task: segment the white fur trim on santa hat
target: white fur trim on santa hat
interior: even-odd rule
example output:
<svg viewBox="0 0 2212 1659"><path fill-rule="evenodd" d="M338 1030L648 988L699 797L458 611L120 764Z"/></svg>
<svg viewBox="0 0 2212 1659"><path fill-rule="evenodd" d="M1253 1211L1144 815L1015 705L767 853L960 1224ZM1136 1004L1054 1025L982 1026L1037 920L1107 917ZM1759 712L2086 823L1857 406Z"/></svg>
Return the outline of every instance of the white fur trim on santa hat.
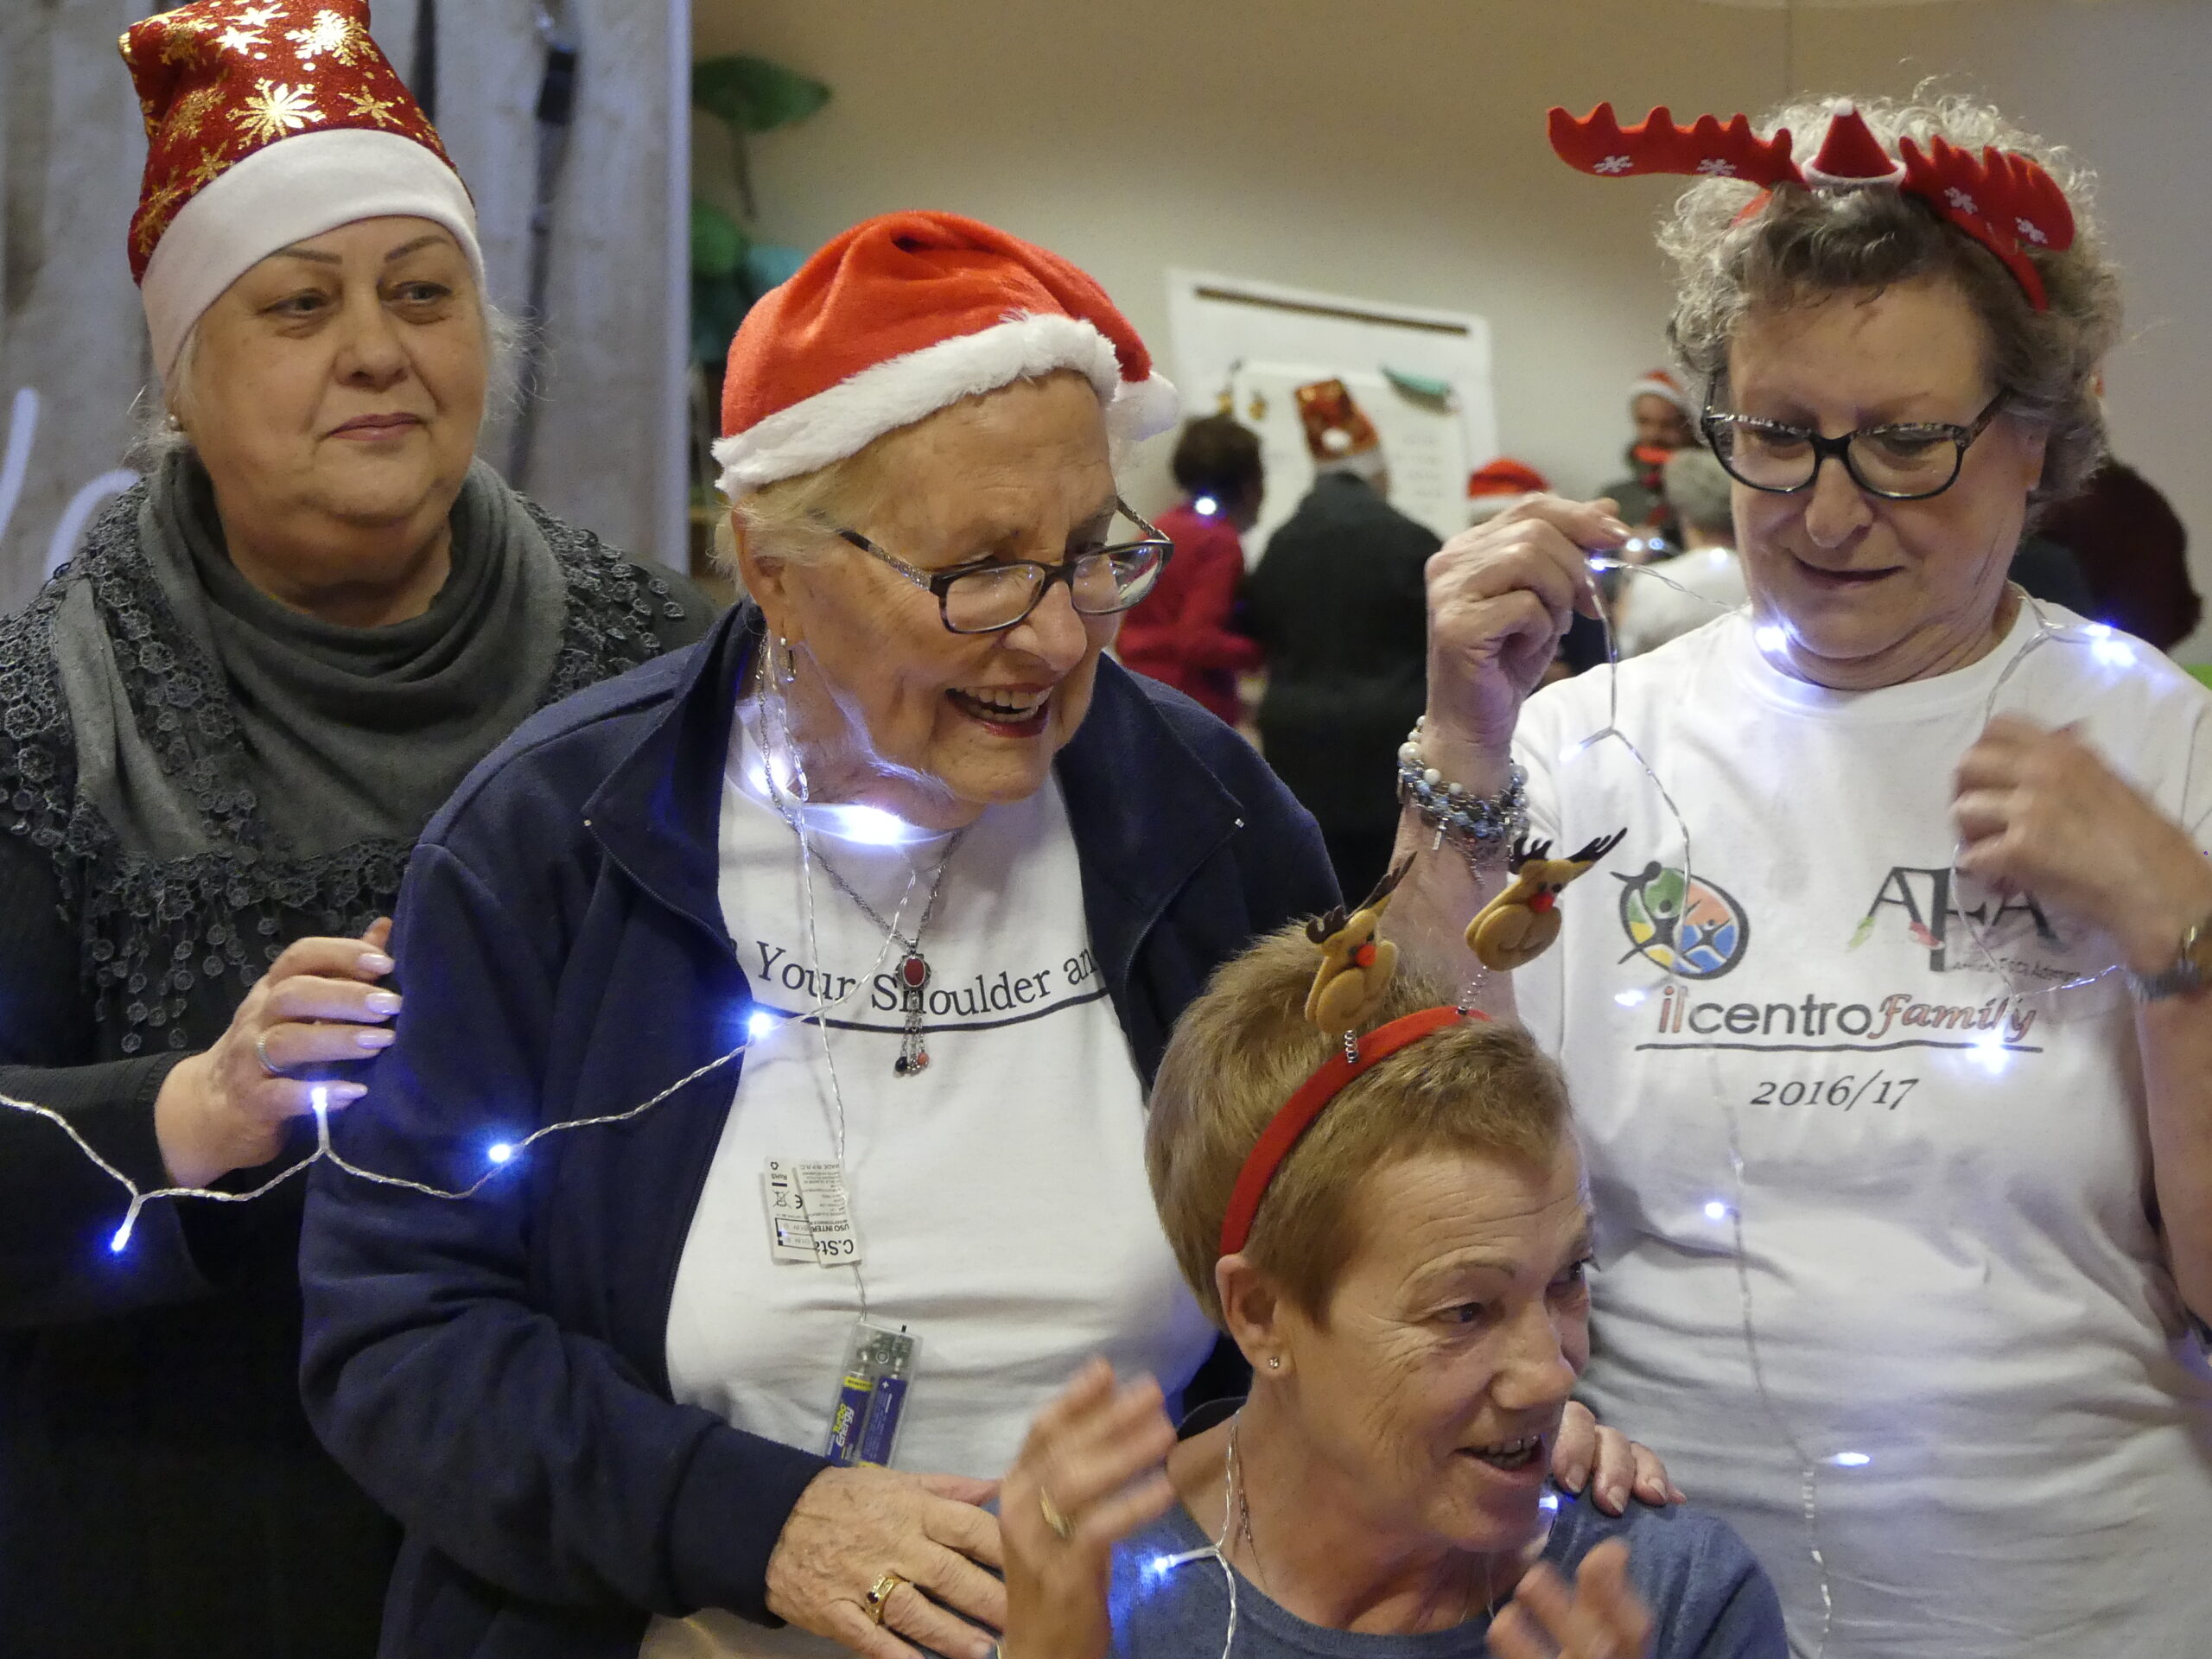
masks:
<svg viewBox="0 0 2212 1659"><path fill-rule="evenodd" d="M1687 395L1680 385L1656 374L1648 374L1631 383L1628 393L1628 403L1632 405L1637 397L1649 395L1659 397L1671 404L1687 417L1694 418L1695 412L1689 406Z"/></svg>
<svg viewBox="0 0 2212 1659"><path fill-rule="evenodd" d="M1142 383L1122 384L1116 349L1104 334L1089 321L1062 315L1025 313L975 334L957 336L874 365L714 444L713 454L721 467L719 486L733 501L742 492L810 473L856 454L876 438L925 417L963 399L1065 368L1084 373L1105 404L1110 435L1123 441L1149 437L1166 429L1179 416L1179 401L1172 384L1156 373Z"/></svg>
<svg viewBox="0 0 2212 1659"><path fill-rule="evenodd" d="M460 177L424 145L392 133L352 128L305 133L267 145L227 168L180 208L149 257L141 288L157 371L168 380L193 326L232 283L267 255L359 219L416 216L451 231L467 257L480 287L485 278L474 210Z"/></svg>

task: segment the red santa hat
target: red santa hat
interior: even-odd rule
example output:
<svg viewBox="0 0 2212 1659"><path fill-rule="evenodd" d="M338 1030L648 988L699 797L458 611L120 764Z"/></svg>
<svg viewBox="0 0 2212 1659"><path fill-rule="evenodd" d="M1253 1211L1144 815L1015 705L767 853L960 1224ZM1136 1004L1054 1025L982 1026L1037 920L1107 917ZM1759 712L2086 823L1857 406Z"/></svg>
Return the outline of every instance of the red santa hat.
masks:
<svg viewBox="0 0 2212 1659"><path fill-rule="evenodd" d="M1630 384L1628 392L1628 401L1631 407L1637 397L1655 395L1670 403L1688 418L1694 420L1696 413L1689 406L1686 394L1672 373L1664 368L1657 368L1650 371Z"/></svg>
<svg viewBox="0 0 2212 1659"><path fill-rule="evenodd" d="M1173 386L1156 372L1141 340L1095 280L1061 257L978 221L948 213L916 211L884 215L855 226L815 252L794 276L753 305L730 344L720 437L714 448L724 493L730 497L846 459L880 437L964 399L1061 369L1083 373L1105 404L1110 433L1123 439L1152 436L1173 424L1180 410Z"/></svg>
<svg viewBox="0 0 2212 1659"><path fill-rule="evenodd" d="M1499 457L1471 473L1465 491L1470 499L1495 496L1517 498L1530 494L1548 493L1550 486L1548 480L1534 467L1510 457Z"/></svg>
<svg viewBox="0 0 2212 1659"><path fill-rule="evenodd" d="M474 206L442 143L370 35L367 0L200 0L131 25L119 46L137 91L149 141L139 205L130 225L130 258L148 317L156 369L166 379L198 318L240 275L275 251L361 219L416 216L452 232L482 283L483 268Z"/></svg>

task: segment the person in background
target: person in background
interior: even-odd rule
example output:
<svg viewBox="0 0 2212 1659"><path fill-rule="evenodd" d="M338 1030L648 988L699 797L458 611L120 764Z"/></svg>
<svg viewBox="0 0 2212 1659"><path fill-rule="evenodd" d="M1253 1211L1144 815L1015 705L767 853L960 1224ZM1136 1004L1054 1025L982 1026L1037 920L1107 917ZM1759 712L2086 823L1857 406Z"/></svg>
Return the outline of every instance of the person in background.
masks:
<svg viewBox="0 0 2212 1659"><path fill-rule="evenodd" d="M404 1016L384 940L405 863L428 818L473 766L540 707L704 633L705 601L672 572L652 573L518 497L474 452L499 375L474 209L437 137L368 35L359 0L313 4L187 7L133 25L122 44L149 127L144 191L130 238L166 416L146 477L100 516L82 553L0 632L0 1090L54 1115L0 1114L0 1652L23 1659L367 1659L374 1651L397 1529L314 1442L298 1398L300 1178L248 1204L157 1200L123 1234L127 1194L85 1151L147 1190L260 1187L314 1150L311 1079L345 1107ZM270 105L270 79L312 92Z"/></svg>
<svg viewBox="0 0 2212 1659"><path fill-rule="evenodd" d="M1236 627L1236 613L1246 567L1241 537L1257 522L1265 486L1258 436L1229 415L1219 414L1190 422L1178 440L1170 467L1183 499L1157 518L1157 527L1173 543L1173 551L1151 592L1124 618L1117 652L1126 666L1183 691L1230 726L1239 725L1243 715L1236 678L1258 669L1262 660L1258 645Z"/></svg>
<svg viewBox="0 0 2212 1659"><path fill-rule="evenodd" d="M1300 386L1295 394L1317 476L1309 494L1270 538L1265 555L1248 581L1249 620L1269 667L1257 720L1263 750L1276 773L1319 823L1342 889L1353 896L1369 892L1388 868L1397 824L1396 753L1426 701L1426 563L1442 543L1433 532L1390 505L1385 456L1374 428L1340 379Z"/></svg>
<svg viewBox="0 0 2212 1659"><path fill-rule="evenodd" d="M1530 466L1509 457L1499 457L1471 473L1467 486L1467 524L1471 526L1485 523L1507 509L1533 497L1549 493L1552 486L1544 475Z"/></svg>
<svg viewBox="0 0 2212 1659"><path fill-rule="evenodd" d="M1635 435L1626 454L1629 474L1601 489L1600 495L1616 502L1620 516L1646 538L1656 537L1672 549L1681 546L1680 529L1668 508L1661 472L1670 454L1698 442L1694 423L1696 412L1674 373L1664 368L1654 369L1630 385L1627 402Z"/></svg>
<svg viewBox="0 0 2212 1659"><path fill-rule="evenodd" d="M2141 474L2117 460L2107 458L2079 493L2047 508L2038 526L2041 534L2072 552L2090 595L2084 612L2163 651L2171 651L2198 626L2202 607L2188 573L2186 531L2164 496Z"/></svg>
<svg viewBox="0 0 2212 1659"><path fill-rule="evenodd" d="M1671 454L1661 472L1668 506L1681 529L1682 551L1674 557L1621 574L1612 622L1619 654L1624 658L1645 653L1741 606L1748 596L1739 560L1734 550L1731 479L1717 459L1707 449L1690 447Z"/></svg>

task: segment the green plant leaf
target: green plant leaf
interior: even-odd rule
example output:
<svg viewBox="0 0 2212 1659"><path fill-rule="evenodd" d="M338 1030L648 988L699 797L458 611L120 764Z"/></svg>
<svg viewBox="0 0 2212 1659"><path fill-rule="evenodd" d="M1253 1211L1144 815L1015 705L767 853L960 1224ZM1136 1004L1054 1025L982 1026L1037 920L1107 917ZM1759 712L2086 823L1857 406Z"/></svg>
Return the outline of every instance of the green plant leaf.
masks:
<svg viewBox="0 0 2212 1659"><path fill-rule="evenodd" d="M743 55L729 55L702 60L693 66L691 98L693 104L725 121L735 136L768 131L800 121L819 110L831 97L828 86L763 59Z"/></svg>
<svg viewBox="0 0 2212 1659"><path fill-rule="evenodd" d="M695 199L690 208L690 268L695 276L716 278L731 278L745 266L752 247L750 237L734 218L709 202Z"/></svg>

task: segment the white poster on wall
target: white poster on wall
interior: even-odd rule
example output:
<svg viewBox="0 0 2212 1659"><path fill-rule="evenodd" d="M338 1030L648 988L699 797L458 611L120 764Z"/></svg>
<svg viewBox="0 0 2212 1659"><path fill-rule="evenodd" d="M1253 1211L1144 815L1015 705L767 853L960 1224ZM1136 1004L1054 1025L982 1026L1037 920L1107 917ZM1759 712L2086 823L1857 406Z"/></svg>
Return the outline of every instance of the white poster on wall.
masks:
<svg viewBox="0 0 2212 1659"><path fill-rule="evenodd" d="M1189 416L1227 409L1261 434L1269 471L1267 497L1259 526L1245 544L1254 557L1309 486L1313 472L1290 392L1298 385L1329 377L1341 378L1377 429L1390 469L1394 504L1446 537L1465 526L1465 481L1469 469L1495 456L1498 449L1489 327L1478 315L1323 293L1185 269L1168 271L1170 323L1177 381Z"/></svg>

